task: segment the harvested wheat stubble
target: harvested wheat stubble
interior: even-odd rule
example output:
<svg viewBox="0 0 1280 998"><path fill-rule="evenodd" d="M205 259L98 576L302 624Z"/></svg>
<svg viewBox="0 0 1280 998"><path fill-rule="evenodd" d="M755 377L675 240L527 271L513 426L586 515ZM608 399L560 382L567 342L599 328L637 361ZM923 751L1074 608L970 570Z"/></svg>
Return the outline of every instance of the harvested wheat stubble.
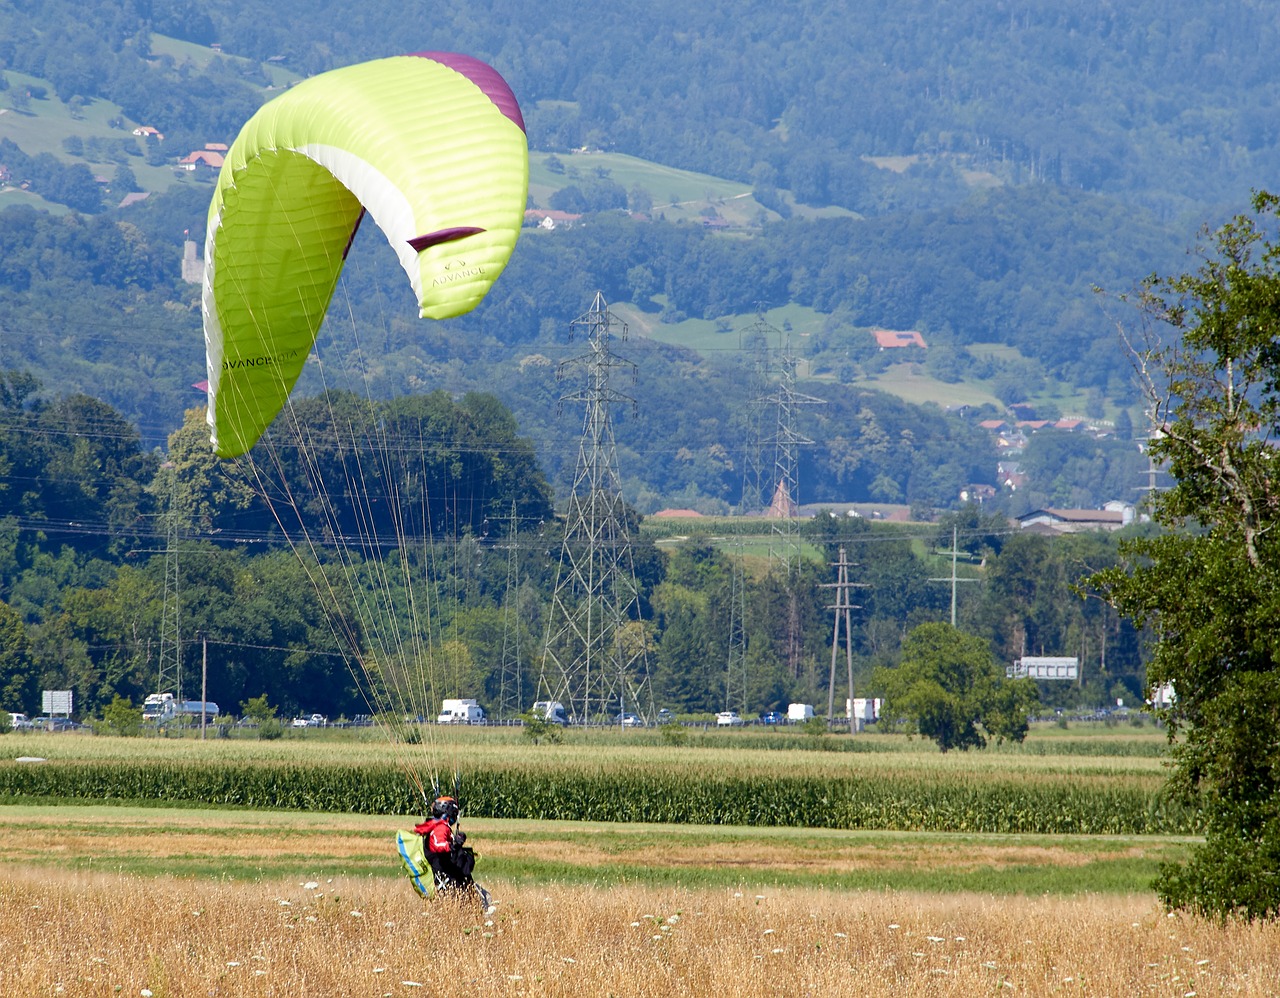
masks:
<svg viewBox="0 0 1280 998"><path fill-rule="evenodd" d="M743 994L940 996L986 994L1077 995L1274 995L1280 975L1280 926L1217 924L1163 914L1148 898L1033 899L794 891L675 890L628 886L608 889L499 887L499 911L487 918L473 908L420 902L407 887L369 880L215 883L9 869L0 872L0 994L116 996L301 995L417 995L446 988L454 994L591 996Z"/></svg>

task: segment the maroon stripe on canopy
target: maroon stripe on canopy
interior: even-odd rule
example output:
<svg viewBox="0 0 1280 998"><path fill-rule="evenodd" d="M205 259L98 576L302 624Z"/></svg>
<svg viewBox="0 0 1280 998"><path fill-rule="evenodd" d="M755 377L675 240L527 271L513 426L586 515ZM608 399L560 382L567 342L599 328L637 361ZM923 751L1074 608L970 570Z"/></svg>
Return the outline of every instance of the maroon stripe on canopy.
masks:
<svg viewBox="0 0 1280 998"><path fill-rule="evenodd" d="M410 54L431 59L454 70L467 78L486 94L498 109L525 132L525 125L518 103L509 86L500 74L486 63L471 56L455 53L424 51Z"/></svg>
<svg viewBox="0 0 1280 998"><path fill-rule="evenodd" d="M419 252L431 246L459 239L485 231L482 227L459 226L439 230L414 237L408 240L409 245Z"/></svg>

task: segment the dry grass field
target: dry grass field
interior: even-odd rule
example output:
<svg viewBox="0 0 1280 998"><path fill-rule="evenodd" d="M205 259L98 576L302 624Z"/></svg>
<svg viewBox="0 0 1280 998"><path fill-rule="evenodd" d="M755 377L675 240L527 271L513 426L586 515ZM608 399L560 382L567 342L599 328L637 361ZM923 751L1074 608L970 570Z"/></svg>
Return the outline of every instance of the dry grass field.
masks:
<svg viewBox="0 0 1280 998"><path fill-rule="evenodd" d="M0 993L5 995L134 996L149 998L224 995L412 996L434 991L460 995L831 995L966 996L984 994L1131 996L1275 995L1280 977L1280 927L1216 924L1165 915L1147 898L1010 899L969 895L658 889L632 884L607 890L550 885L503 888L496 913L486 917L471 906L419 901L405 885L357 878L220 883L7 867L0 871Z"/></svg>

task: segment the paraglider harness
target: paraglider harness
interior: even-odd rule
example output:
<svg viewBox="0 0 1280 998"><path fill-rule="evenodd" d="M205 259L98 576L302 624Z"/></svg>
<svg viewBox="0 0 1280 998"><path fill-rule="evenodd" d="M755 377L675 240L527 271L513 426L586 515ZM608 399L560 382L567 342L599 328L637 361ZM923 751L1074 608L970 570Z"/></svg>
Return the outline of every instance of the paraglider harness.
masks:
<svg viewBox="0 0 1280 998"><path fill-rule="evenodd" d="M432 869L437 890L445 892L467 888L474 883L472 876L475 863L474 851L465 845L466 833L455 829L460 813L459 803L453 796L438 796L432 803L429 817L414 827L414 832L422 837L426 861Z"/></svg>

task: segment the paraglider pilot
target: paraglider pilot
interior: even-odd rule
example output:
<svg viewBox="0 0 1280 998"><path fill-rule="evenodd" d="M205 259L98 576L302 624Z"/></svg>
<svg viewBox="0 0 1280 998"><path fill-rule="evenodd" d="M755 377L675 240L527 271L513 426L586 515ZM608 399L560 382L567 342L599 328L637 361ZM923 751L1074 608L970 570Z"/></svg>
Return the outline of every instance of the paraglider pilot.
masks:
<svg viewBox="0 0 1280 998"><path fill-rule="evenodd" d="M440 796L433 801L429 818L421 824L415 826L414 831L423 837L426 858L432 869L437 887L442 891L465 888L473 883L472 874L476 858L472 850L465 846L466 834L456 828L460 810L456 799L450 796Z"/></svg>

